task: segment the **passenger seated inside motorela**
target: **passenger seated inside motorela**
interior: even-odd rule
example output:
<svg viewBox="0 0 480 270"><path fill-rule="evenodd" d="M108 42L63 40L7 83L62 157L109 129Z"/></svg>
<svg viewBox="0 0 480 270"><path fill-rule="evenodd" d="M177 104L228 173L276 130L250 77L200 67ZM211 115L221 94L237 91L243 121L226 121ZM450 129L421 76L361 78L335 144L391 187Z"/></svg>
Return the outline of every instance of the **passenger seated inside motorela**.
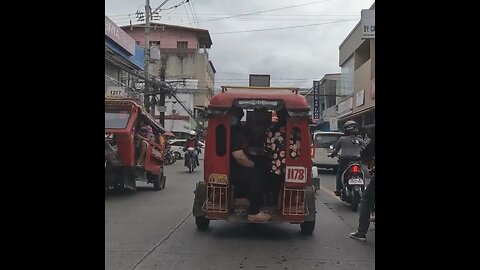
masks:
<svg viewBox="0 0 480 270"><path fill-rule="evenodd" d="M271 219L270 215L260 210L262 202L263 189L263 185L266 178L266 157L263 148L263 144L266 137L266 132L271 119L271 115L265 108L256 109L248 114L246 126L241 125L239 119L243 118L243 111L239 108L233 107L231 111L232 118L231 123L231 171L230 173L235 192L235 198L242 198L245 203L245 197L248 197L248 203L249 207L248 214L248 220L259 222L267 221Z"/></svg>

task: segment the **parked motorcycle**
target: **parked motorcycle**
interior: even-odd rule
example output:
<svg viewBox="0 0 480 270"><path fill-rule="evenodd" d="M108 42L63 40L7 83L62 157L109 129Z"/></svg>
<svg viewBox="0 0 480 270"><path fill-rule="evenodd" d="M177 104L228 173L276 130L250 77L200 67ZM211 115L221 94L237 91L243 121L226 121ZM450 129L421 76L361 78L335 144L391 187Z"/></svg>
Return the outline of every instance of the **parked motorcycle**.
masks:
<svg viewBox="0 0 480 270"><path fill-rule="evenodd" d="M169 165L175 163L177 159L175 154L174 154L172 150L168 150L165 155L166 165Z"/></svg>

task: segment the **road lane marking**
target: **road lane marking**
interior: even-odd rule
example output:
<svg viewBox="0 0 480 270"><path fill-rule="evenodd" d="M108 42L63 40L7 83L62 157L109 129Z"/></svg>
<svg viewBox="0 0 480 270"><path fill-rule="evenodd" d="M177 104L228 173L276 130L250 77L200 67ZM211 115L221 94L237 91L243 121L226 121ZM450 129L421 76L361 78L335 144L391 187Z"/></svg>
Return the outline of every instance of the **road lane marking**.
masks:
<svg viewBox="0 0 480 270"><path fill-rule="evenodd" d="M175 232L176 232L179 227L184 224L185 221L192 215L192 211L189 211L189 212L181 222L173 229L159 242L145 254L143 258L135 264L132 270L135 270L149 255L153 253L153 251L165 241L170 238L171 235Z"/></svg>
<svg viewBox="0 0 480 270"><path fill-rule="evenodd" d="M322 190L329 195L338 201L343 203L343 201L341 201L341 200L338 196L337 197L333 191L331 191L323 186L321 185L320 184L320 189Z"/></svg>

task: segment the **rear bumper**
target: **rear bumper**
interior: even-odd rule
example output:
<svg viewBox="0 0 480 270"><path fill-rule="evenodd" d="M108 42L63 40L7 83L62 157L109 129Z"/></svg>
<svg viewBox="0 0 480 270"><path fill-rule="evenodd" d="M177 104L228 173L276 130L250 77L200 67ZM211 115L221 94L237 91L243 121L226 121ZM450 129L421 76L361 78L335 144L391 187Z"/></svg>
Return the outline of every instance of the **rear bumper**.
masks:
<svg viewBox="0 0 480 270"><path fill-rule="evenodd" d="M108 186L114 187L120 184L126 185L130 185L132 181L135 181L135 178L134 167L126 166L107 166L109 167L105 167L105 187L110 187Z"/></svg>
<svg viewBox="0 0 480 270"><path fill-rule="evenodd" d="M312 157L312 162L314 166L323 167L333 168L338 166L338 162L336 158L330 158L329 156L333 150L322 148L315 148L315 155L313 159Z"/></svg>

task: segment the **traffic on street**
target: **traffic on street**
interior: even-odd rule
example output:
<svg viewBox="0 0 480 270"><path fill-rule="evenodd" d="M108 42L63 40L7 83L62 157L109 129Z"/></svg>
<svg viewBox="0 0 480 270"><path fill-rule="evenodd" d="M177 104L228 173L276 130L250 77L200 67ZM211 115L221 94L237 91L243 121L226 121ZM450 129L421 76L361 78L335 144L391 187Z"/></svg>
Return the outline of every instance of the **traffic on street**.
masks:
<svg viewBox="0 0 480 270"><path fill-rule="evenodd" d="M105 270L165 269L375 269L375 1L366 0L328 1L286 1L105 0Z"/></svg>
<svg viewBox="0 0 480 270"><path fill-rule="evenodd" d="M335 186L335 174L330 170L320 170L321 188L315 195L317 215L315 231L309 236L302 235L298 227L290 224L264 224L234 223L226 221L211 221L208 231L198 231L192 213L192 204L196 182L203 177L203 161L200 159L200 167L191 175L180 161L165 168L168 179L166 188L158 192L153 191L148 184L139 183L136 193L105 190L105 269L117 270L122 269L353 269L366 270L375 268L375 225L370 226L367 242L361 242L351 239L348 235L358 227L358 213L350 210L347 204L339 200L333 193Z"/></svg>

